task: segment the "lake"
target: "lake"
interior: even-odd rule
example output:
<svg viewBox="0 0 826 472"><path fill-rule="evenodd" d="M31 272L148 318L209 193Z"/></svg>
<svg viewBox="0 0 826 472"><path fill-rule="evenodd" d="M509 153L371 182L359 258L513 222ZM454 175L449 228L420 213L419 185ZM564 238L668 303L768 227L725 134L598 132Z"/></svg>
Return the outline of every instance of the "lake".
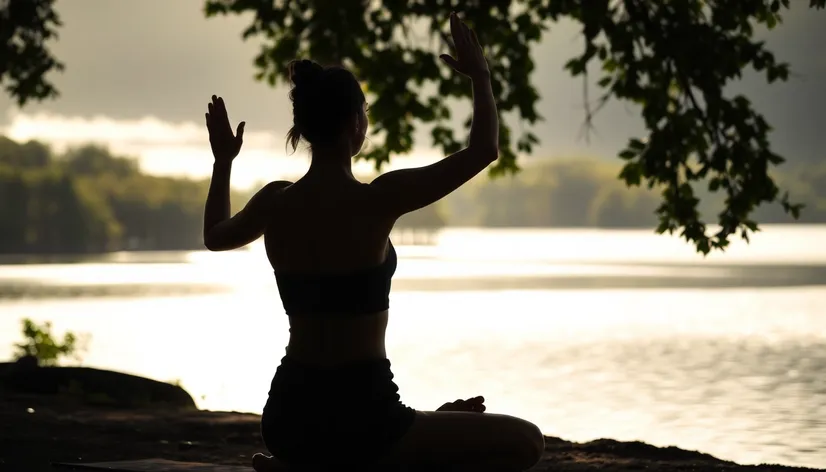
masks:
<svg viewBox="0 0 826 472"><path fill-rule="evenodd" d="M750 245L737 242L726 252L704 258L676 237L660 236L646 230L595 230L448 229L440 234L434 246L398 246L400 260L392 294L388 349L404 402L424 410L461 397L485 395L490 412L516 414L537 423L546 434L581 441L604 437L694 449L746 464L765 462L826 468L826 226L770 226L754 236ZM194 396L200 408L260 412L275 368L284 352L288 333L275 282L259 241L248 250L224 253L194 252L123 253L46 263L7 259L0 267L0 359L12 356L12 343L20 341L20 319L51 320L57 333L67 330L90 335L81 364L179 382Z"/></svg>

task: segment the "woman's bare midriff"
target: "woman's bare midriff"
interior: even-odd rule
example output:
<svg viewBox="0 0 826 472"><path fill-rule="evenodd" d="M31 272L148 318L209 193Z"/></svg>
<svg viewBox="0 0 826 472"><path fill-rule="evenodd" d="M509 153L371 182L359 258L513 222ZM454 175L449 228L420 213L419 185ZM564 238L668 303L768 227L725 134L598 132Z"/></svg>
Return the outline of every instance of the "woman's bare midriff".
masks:
<svg viewBox="0 0 826 472"><path fill-rule="evenodd" d="M290 317L290 336L286 354L298 360L310 364L329 366L362 360L386 358L385 337L388 320L388 310L377 313L354 316L331 315L327 316L314 314L303 316L299 314Z"/></svg>

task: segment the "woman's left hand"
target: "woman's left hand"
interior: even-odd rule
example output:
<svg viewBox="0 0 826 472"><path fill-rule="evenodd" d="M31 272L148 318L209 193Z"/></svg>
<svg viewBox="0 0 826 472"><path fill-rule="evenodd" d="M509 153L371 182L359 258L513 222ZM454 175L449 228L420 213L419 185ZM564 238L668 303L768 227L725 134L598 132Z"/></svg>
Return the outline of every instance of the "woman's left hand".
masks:
<svg viewBox="0 0 826 472"><path fill-rule="evenodd" d="M245 122L240 122L234 136L230 125L226 108L222 98L213 95L211 103L208 104L208 111L206 114L206 124L209 134L209 138L213 154L217 161L231 162L239 153L243 140L243 135Z"/></svg>

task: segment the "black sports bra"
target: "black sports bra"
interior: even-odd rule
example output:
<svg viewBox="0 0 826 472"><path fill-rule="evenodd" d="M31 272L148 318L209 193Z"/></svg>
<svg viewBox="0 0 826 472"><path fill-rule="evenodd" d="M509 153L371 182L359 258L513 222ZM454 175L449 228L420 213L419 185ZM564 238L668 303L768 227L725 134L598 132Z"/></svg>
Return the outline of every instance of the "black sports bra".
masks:
<svg viewBox="0 0 826 472"><path fill-rule="evenodd" d="M376 266L342 274L282 273L275 272L276 280L280 296L287 315L310 315L323 314L349 316L375 313L389 309L389 295L391 287L391 281L397 266L397 255L394 247L390 241L389 250L384 262Z"/></svg>

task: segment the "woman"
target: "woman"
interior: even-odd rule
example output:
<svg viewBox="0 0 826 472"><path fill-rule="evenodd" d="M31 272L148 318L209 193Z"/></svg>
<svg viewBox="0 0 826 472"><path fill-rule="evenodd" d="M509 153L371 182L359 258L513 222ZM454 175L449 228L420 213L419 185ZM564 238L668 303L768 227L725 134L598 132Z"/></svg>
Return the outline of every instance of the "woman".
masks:
<svg viewBox="0 0 826 472"><path fill-rule="evenodd" d="M261 422L262 437L273 457L256 455L253 466L260 472L294 467L320 467L340 464L415 467L438 466L452 470L485 471L521 471L537 463L544 448L543 436L535 425L514 417L486 413L482 397L447 403L435 411L417 411L401 403L385 349L390 286L397 260L389 235L398 217L440 200L486 168L498 158L498 121L487 63L474 32L453 14L449 18L457 57L442 55L442 61L472 81L474 117L468 147L430 166L386 172L367 185L356 180L351 170L351 160L363 146L368 124L364 95L355 77L343 68L326 68L307 60L290 64L294 125L287 136L294 150L301 138L310 144L312 160L307 174L295 182L278 181L265 185L239 213L229 218L229 187L231 163L242 145L244 122L233 135L223 100L214 96L205 115L215 162L205 213L204 238L206 248L216 251L235 249L264 236L266 249L290 323L290 337L286 353L274 377Z"/></svg>

